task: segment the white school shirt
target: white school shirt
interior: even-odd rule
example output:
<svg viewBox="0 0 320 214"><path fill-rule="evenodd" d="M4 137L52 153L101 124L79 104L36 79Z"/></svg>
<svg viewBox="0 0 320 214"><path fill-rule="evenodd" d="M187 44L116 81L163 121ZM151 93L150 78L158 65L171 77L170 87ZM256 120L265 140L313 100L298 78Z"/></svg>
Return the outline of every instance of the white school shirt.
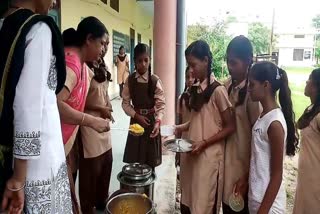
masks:
<svg viewBox="0 0 320 214"><path fill-rule="evenodd" d="M287 133L287 127L285 119L280 107L269 112L262 117L259 117L252 129L251 157L250 164L249 189L248 200L249 198L249 206L250 214L256 214L261 204L265 194L270 181L271 171L271 149L269 140L268 135L268 130L272 122L276 121L280 122L283 128L285 133L285 137L283 142L284 146L284 151L283 155L285 156ZM271 208L269 213L281 214L285 213L286 205L286 197L285 186L282 178L282 182L279 191Z"/></svg>

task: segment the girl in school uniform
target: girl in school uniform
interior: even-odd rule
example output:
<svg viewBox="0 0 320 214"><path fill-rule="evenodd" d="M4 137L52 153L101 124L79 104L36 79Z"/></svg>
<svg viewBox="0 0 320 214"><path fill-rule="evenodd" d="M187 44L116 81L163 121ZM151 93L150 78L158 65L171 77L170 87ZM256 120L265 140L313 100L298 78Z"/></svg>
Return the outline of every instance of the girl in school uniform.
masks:
<svg viewBox="0 0 320 214"><path fill-rule="evenodd" d="M281 214L285 213L286 207L286 198L285 185L283 181L283 161L285 154L292 156L295 154L298 142L298 137L295 125L295 120L292 107L291 92L288 85L288 80L286 72L270 62L259 62L253 66L249 74L249 92L252 100L261 102L263 110L260 116L253 127L252 132L251 155L250 166L248 204L249 202L249 210L250 214L263 214L274 213ZM279 100L281 108L277 105L276 94L279 90Z"/></svg>
<svg viewBox="0 0 320 214"><path fill-rule="evenodd" d="M157 76L151 73L150 58L149 47L145 44L139 43L134 50L134 60L136 71L128 77L124 85L122 96L123 100L122 103L122 107L126 114L131 117L130 125L131 124L137 123L144 127L145 131L142 136L134 136L129 134L127 140L123 161L126 163L137 163L146 164L153 168L160 165L162 161L162 148L161 144L160 127L161 121L163 117L165 108L165 100L164 93L161 81Z"/></svg>
<svg viewBox="0 0 320 214"><path fill-rule="evenodd" d="M298 127L301 131L301 144L299 154L298 177L295 199L293 214L309 214L318 213L320 209L320 185L319 187L320 174L319 170L320 166L320 99L320 70L319 68L312 71L306 86L305 89L305 95L310 98L311 104L305 111L304 113L298 121Z"/></svg>
<svg viewBox="0 0 320 214"><path fill-rule="evenodd" d="M245 208L240 213L249 213L247 204L248 182L250 160L251 138L251 130L253 126L260 114L260 107L259 102L253 102L247 92L248 82L248 72L252 64L253 59L253 49L249 40L243 36L236 36L229 44L227 48L227 57L226 57L229 73L231 77L225 85L228 91L229 99L233 106L233 110L235 115L236 131L233 135L229 136L226 142L225 159L225 166L223 200L223 214L236 213L229 206L229 199L232 194L238 195L239 193L245 200Z"/></svg>
<svg viewBox="0 0 320 214"><path fill-rule="evenodd" d="M180 175L182 199L181 213L204 214L219 213L222 198L224 159L225 138L235 130L231 108L232 106L229 100L226 88L216 81L212 73L211 65L212 63L212 54L208 45L205 41L200 40L194 42L186 49L185 54L188 65L195 78L200 81L192 86L190 100L191 112L190 121L176 127L176 132L180 133L184 131L188 131L188 139L193 140L192 153L182 153L181 158L180 166L181 168Z"/></svg>
<svg viewBox="0 0 320 214"><path fill-rule="evenodd" d="M79 154L80 158L79 163L79 190L80 204L82 213L91 214L95 213L95 210L104 211L109 194L109 187L111 175L113 158L112 154L111 135L110 131L101 133L97 132L92 127L80 126ZM99 60L92 62L88 62L87 64L94 73L89 89L86 101L84 112L91 115L105 119L110 122L114 119L111 114L112 110L112 107L108 92L109 82L111 82L111 75L103 59L107 52L109 41L109 35L106 41L105 47Z"/></svg>

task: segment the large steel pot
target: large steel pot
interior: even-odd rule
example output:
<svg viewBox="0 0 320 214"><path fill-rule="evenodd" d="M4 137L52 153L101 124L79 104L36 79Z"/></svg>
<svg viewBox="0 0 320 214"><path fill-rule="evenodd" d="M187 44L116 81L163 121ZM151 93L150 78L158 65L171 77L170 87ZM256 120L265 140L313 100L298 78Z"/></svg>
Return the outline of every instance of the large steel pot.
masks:
<svg viewBox="0 0 320 214"><path fill-rule="evenodd" d="M107 203L106 212L106 213L111 214L152 214L154 210L153 202L147 197L143 196L142 194L136 193L124 193L118 195L114 197Z"/></svg>
<svg viewBox="0 0 320 214"><path fill-rule="evenodd" d="M154 198L154 183L156 179L156 175L148 165L140 164L136 163L134 164L129 164L123 167L122 172L119 173L117 178L120 183L120 189L142 194L146 194L152 201Z"/></svg>

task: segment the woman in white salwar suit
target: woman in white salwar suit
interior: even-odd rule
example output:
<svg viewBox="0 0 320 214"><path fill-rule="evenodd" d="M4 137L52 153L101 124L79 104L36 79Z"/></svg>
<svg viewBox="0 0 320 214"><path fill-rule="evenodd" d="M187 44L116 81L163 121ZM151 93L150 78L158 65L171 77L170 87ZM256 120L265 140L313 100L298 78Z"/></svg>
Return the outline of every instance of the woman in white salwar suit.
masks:
<svg viewBox="0 0 320 214"><path fill-rule="evenodd" d="M68 214L72 213L70 190L61 131L60 120L56 98L56 94L62 89L65 78L65 69L63 47L60 33L54 22L46 16L36 15L41 14L46 15L52 4L52 0L16 0L10 1L9 7L0 20L0 38L10 42L11 37L7 36L8 24L12 31L17 28L16 39L8 46L16 51L12 55L10 50L7 54L1 44L1 54L7 55L5 63L0 58L0 63L5 64L5 69L0 71L2 81L8 84L1 84L0 117L6 118L5 112L9 109L13 114L12 128L14 133L11 139L11 157L14 163L11 177L6 181L2 198L2 209L7 210L11 213L51 213ZM11 82L16 76L20 77L16 83ZM16 91L14 95L6 92L12 90ZM21 70L17 69L16 64L21 64ZM8 104L11 96L13 101L9 106ZM9 163L5 169L11 168ZM62 47L57 47L60 43Z"/></svg>

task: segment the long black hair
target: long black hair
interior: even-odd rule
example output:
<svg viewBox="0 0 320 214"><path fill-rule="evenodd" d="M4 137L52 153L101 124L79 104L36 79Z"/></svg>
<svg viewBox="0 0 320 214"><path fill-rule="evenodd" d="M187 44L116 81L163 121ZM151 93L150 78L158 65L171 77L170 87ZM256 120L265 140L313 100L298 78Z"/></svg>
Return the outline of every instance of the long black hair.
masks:
<svg viewBox="0 0 320 214"><path fill-rule="evenodd" d="M120 54L120 50L125 48L124 47L122 44L119 48L119 52Z"/></svg>
<svg viewBox="0 0 320 214"><path fill-rule="evenodd" d="M134 49L134 55L133 57L134 59L135 64L137 59L140 55L144 54L148 54L146 55L150 56L150 51L149 46L143 43L138 43ZM151 61L148 68L148 93L149 97L153 97L152 80Z"/></svg>
<svg viewBox="0 0 320 214"><path fill-rule="evenodd" d="M84 18L78 25L77 30L73 29L75 28L70 28L64 31L63 34L64 46L68 47L72 46L77 47L81 47L85 42L89 34L90 35L91 35L93 39L100 38L104 36L105 34L109 35L109 33L105 26L100 20L95 17L91 16Z"/></svg>
<svg viewBox="0 0 320 214"><path fill-rule="evenodd" d="M200 60L204 60L206 56L208 59L208 66L207 71L208 87L210 84L210 77L212 73L212 66L213 58L212 53L209 46L207 42L203 40L199 40L192 42L187 48L185 51L185 57L189 56L190 55Z"/></svg>
<svg viewBox="0 0 320 214"><path fill-rule="evenodd" d="M227 53L227 61L229 55L233 55L235 57L239 59L248 66L248 71L249 71L253 62L253 48L251 43L249 39L242 35L241 35L232 39L230 43L228 45L226 53ZM248 80L248 74L247 76L245 86L239 90L239 98L236 104L235 103L235 107L239 106L243 104L247 94ZM230 96L230 94L235 83L236 83L234 79L232 79L232 83L228 89L228 93Z"/></svg>
<svg viewBox="0 0 320 214"><path fill-rule="evenodd" d="M179 107L182 108L183 104L183 100L184 102L186 107L190 112L191 110L190 104L189 102L190 98L190 94L189 89L187 83L187 81L186 81L184 90L181 96L179 103ZM185 77L187 77L189 71L189 67L188 65L185 71Z"/></svg>
<svg viewBox="0 0 320 214"><path fill-rule="evenodd" d="M299 137L295 124L295 115L293 111L293 107L291 97L291 91L288 84L288 79L286 71L280 68L272 62L259 62L251 68L250 75L253 79L258 81L262 83L267 81L271 84L272 92L276 97L276 92L279 90L279 100L284 117L286 121L287 127L287 135L286 154L290 156L294 156L298 147Z"/></svg>
<svg viewBox="0 0 320 214"><path fill-rule="evenodd" d="M313 84L317 89L317 94L316 99L311 109L307 108L304 112L302 116L299 118L298 123L298 127L299 129L303 129L307 127L310 123L313 118L320 112L320 68L313 70L310 76L310 80L311 79Z"/></svg>

